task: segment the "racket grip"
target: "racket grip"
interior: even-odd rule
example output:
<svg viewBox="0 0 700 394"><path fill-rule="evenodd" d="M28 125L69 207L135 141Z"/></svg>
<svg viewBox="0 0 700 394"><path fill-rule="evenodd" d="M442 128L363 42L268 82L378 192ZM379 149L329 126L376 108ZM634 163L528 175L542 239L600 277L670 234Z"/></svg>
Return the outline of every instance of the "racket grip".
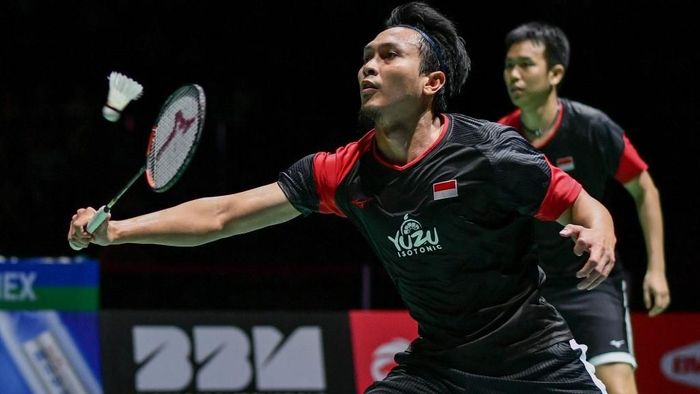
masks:
<svg viewBox="0 0 700 394"><path fill-rule="evenodd" d="M91 220L88 223L85 228L88 233L92 234L106 219L109 213L109 208L104 204L95 214Z"/></svg>
<svg viewBox="0 0 700 394"><path fill-rule="evenodd" d="M72 249L76 251L80 251L82 248L79 247L74 245L73 243L69 241L69 244L71 248Z"/></svg>

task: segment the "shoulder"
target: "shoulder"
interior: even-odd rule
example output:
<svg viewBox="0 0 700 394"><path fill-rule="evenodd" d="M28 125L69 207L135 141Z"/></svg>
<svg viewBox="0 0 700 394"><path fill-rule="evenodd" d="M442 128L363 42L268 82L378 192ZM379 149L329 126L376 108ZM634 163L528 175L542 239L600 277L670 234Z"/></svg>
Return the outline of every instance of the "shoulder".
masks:
<svg viewBox="0 0 700 394"><path fill-rule="evenodd" d="M521 115L521 109L517 108L510 113L500 118L497 122L506 125L511 126L519 130L522 126L520 119Z"/></svg>
<svg viewBox="0 0 700 394"><path fill-rule="evenodd" d="M374 142L375 131L373 129L366 133L363 137L356 141L351 142L343 146L339 147L333 152L322 151L315 154L315 161L331 159L329 160L344 162L355 162L364 154L371 150Z"/></svg>
<svg viewBox="0 0 700 394"><path fill-rule="evenodd" d="M610 128L618 128L617 124L604 112L597 108L572 100L564 99L560 99L564 108L565 114L571 117L576 124L589 126L593 129Z"/></svg>
<svg viewBox="0 0 700 394"><path fill-rule="evenodd" d="M523 138L517 130L509 126L494 122L461 115L453 115L455 120L451 138L451 142L475 150L485 157L492 166L501 167L513 161L526 161L541 155L525 138Z"/></svg>
<svg viewBox="0 0 700 394"><path fill-rule="evenodd" d="M518 132L511 126L476 118L471 117L461 114L454 113L449 115L453 123L452 128L452 137L454 141L472 145L475 147L485 147L492 146L499 141L503 139L512 137L521 138Z"/></svg>

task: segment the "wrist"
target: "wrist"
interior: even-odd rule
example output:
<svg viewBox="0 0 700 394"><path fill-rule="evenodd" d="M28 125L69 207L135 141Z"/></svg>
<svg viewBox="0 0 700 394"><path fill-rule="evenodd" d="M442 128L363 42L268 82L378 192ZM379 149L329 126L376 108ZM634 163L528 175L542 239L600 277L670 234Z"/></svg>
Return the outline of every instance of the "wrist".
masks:
<svg viewBox="0 0 700 394"><path fill-rule="evenodd" d="M119 228L120 230L119 222L117 221L109 221L108 224L106 235L106 239L108 244L116 244L120 237L120 233Z"/></svg>
<svg viewBox="0 0 700 394"><path fill-rule="evenodd" d="M662 267L656 267L649 265L648 266L646 272L647 275L665 275L665 269Z"/></svg>

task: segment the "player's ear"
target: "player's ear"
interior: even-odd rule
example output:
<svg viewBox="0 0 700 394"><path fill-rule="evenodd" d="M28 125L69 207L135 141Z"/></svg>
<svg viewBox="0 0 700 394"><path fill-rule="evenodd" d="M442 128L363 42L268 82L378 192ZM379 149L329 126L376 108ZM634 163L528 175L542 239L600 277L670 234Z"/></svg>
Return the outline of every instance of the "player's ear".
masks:
<svg viewBox="0 0 700 394"><path fill-rule="evenodd" d="M445 85L446 81L446 74L442 71L434 71L427 74L427 78L426 82L424 86L424 93L427 95L434 95Z"/></svg>
<svg viewBox="0 0 700 394"><path fill-rule="evenodd" d="M549 81L551 85L558 86L561 82L563 78L565 73L565 69L563 65L559 64L557 64L550 68L549 72L548 70L548 75Z"/></svg>

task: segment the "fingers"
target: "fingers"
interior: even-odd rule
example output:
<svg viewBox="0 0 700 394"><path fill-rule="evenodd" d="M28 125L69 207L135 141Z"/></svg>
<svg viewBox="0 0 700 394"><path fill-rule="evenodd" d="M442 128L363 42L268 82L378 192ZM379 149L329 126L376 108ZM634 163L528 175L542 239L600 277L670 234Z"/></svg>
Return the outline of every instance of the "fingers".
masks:
<svg viewBox="0 0 700 394"><path fill-rule="evenodd" d="M96 211L91 207L78 209L74 215L72 216L67 239L70 247L75 250L80 250L87 247L93 239L93 236L85 230L85 226Z"/></svg>
<svg viewBox="0 0 700 394"><path fill-rule="evenodd" d="M598 247L594 252L590 254L589 258L584 266L577 272L576 277L581 278L586 278L595 273L597 268L600 266L600 269L598 269L598 274L601 272L604 265L599 263L601 262L604 263L603 252ZM589 250L588 246L583 242L576 242L574 249L574 253L578 256L581 256L585 252Z"/></svg>
<svg viewBox="0 0 700 394"><path fill-rule="evenodd" d="M584 265L581 270L576 273L576 277L584 279L578 283L577 288L581 290L590 290L601 274L600 272L596 271L598 264L592 257Z"/></svg>
<svg viewBox="0 0 700 394"><path fill-rule="evenodd" d="M93 207L84 208L78 209L76 213L72 218L72 224L76 226L84 227L94 215L96 211Z"/></svg>
<svg viewBox="0 0 700 394"><path fill-rule="evenodd" d="M606 280L608 276L607 274L600 274L595 278L589 287L585 288L587 290L591 290L595 288Z"/></svg>
<svg viewBox="0 0 700 394"><path fill-rule="evenodd" d="M568 224L559 232L560 236L565 237L571 238L575 243L574 252L577 256L581 256L584 253L589 251L587 243L584 242L579 239L581 233L584 229L584 227L572 224Z"/></svg>
<svg viewBox="0 0 700 394"><path fill-rule="evenodd" d="M578 290L590 290L599 284L598 281L601 275L600 273L595 271L596 263L590 261L586 263L581 271L577 272L577 277L584 278L577 285ZM583 274L584 270L588 274Z"/></svg>
<svg viewBox="0 0 700 394"><path fill-rule="evenodd" d="M585 289L590 290L596 287L605 280L613 268L615 260L614 254L615 236L604 229L590 229L582 226L570 224L560 231L560 235L564 237L570 237L575 241L573 252L576 256L581 256L585 253L589 253L589 258L581 269L576 273L576 277L584 279L576 286L580 289Z"/></svg>
<svg viewBox="0 0 700 394"><path fill-rule="evenodd" d="M580 240L577 240L574 247L573 252L576 256L582 256L585 252L589 252L589 246L584 242Z"/></svg>
<svg viewBox="0 0 700 394"><path fill-rule="evenodd" d="M659 307L655 306L649 310L648 314L650 317L654 317L662 313L664 309L664 308Z"/></svg>
<svg viewBox="0 0 700 394"><path fill-rule="evenodd" d="M580 278L584 278L577 286L578 289L583 290L592 290L606 280L614 265L614 258L613 258L600 249L595 249L591 254L591 256L581 270L577 272L576 276Z"/></svg>
<svg viewBox="0 0 700 394"><path fill-rule="evenodd" d="M643 297L645 308L648 310L650 310L649 314L651 315L652 303L652 297L651 292L653 291L649 288L645 286L643 293Z"/></svg>
<svg viewBox="0 0 700 394"><path fill-rule="evenodd" d="M569 237L573 239L575 241L577 241L579 235L583 227L581 226L571 224L567 224L560 232L559 234L563 237Z"/></svg>
<svg viewBox="0 0 700 394"><path fill-rule="evenodd" d="M652 290L653 296L653 306L647 306L647 309L649 309L649 316L652 317L656 316L660 314L669 306L670 302L670 296L668 292L662 293L655 293L654 294Z"/></svg>
<svg viewBox="0 0 700 394"><path fill-rule="evenodd" d="M580 290L592 290L603 282L607 279L607 275L593 270L590 274L577 284L577 288Z"/></svg>

